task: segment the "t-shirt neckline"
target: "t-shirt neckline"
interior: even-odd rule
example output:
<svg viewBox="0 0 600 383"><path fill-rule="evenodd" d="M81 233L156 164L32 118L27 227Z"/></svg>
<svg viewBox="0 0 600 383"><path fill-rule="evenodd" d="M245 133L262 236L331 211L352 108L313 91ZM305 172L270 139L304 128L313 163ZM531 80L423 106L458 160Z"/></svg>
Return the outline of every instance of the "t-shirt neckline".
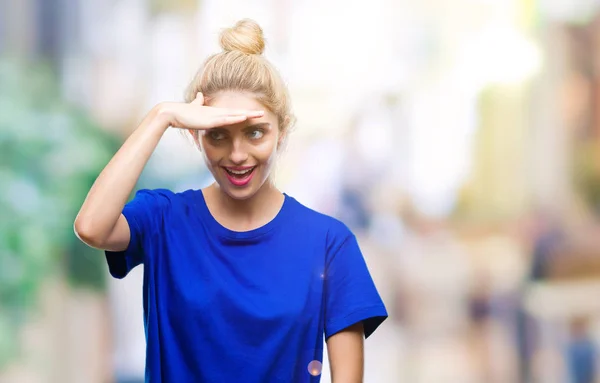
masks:
<svg viewBox="0 0 600 383"><path fill-rule="evenodd" d="M204 221L208 226L210 231L220 237L230 240L249 240L258 238L269 233L274 229L279 226L288 208L290 198L286 193L282 193L284 196L284 201L280 209L274 218L265 224L257 228L246 231L235 231L227 228L217 221L209 210L202 190L200 189L196 193L198 198L201 214Z"/></svg>

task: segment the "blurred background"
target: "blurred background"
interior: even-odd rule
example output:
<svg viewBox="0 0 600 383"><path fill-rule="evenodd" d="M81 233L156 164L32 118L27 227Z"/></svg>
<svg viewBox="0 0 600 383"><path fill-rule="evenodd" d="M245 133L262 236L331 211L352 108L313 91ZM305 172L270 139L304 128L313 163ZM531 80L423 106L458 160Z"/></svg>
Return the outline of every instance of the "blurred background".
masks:
<svg viewBox="0 0 600 383"><path fill-rule="evenodd" d="M600 382L598 350L600 342L600 12L599 0L94 0L3 0L0 9L0 383L143 382L145 348L141 306L142 266L120 282L109 278L103 255L80 244L72 231L72 222L95 177L145 114L157 101L182 100L185 88L205 56L218 51L218 31L246 16L262 24L268 39L267 57L280 69L292 92L298 123L276 173L279 187L310 207L340 218L355 231L391 317L366 343L366 382L457 383ZM142 176L139 187L200 188L212 182L198 152L176 132L167 132ZM322 382L331 382L325 360Z"/></svg>

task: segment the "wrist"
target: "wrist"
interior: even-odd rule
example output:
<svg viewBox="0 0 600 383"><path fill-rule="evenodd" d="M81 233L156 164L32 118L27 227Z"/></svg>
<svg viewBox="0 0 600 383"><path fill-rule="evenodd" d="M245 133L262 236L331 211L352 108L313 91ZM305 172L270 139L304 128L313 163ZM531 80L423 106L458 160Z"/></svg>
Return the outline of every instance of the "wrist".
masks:
<svg viewBox="0 0 600 383"><path fill-rule="evenodd" d="M157 122L159 126L163 127L164 130L166 130L171 126L173 126L175 121L174 114L174 107L173 103L167 102L162 102L153 107L152 112L152 119Z"/></svg>

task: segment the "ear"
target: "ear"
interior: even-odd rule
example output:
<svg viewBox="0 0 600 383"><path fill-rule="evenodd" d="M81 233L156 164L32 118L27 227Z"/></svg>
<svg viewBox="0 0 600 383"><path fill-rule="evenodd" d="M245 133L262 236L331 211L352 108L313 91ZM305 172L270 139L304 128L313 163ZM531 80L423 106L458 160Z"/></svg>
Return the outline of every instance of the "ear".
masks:
<svg viewBox="0 0 600 383"><path fill-rule="evenodd" d="M281 131L279 135L277 145L277 149L278 149L285 143L286 137L287 136L286 131Z"/></svg>
<svg viewBox="0 0 600 383"><path fill-rule="evenodd" d="M278 140L277 147L278 148L284 144L287 137L288 127L290 123L290 118L288 115L284 120L282 124L283 129L280 129Z"/></svg>

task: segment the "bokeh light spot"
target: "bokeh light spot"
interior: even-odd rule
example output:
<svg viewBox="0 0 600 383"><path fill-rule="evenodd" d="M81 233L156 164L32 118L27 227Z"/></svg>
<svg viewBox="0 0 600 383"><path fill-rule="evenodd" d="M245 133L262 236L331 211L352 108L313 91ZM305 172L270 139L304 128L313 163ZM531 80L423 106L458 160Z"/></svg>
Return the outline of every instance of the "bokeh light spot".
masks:
<svg viewBox="0 0 600 383"><path fill-rule="evenodd" d="M322 364L321 362L317 360L314 360L309 363L307 368L309 373L313 376L317 376L321 374L322 368Z"/></svg>

